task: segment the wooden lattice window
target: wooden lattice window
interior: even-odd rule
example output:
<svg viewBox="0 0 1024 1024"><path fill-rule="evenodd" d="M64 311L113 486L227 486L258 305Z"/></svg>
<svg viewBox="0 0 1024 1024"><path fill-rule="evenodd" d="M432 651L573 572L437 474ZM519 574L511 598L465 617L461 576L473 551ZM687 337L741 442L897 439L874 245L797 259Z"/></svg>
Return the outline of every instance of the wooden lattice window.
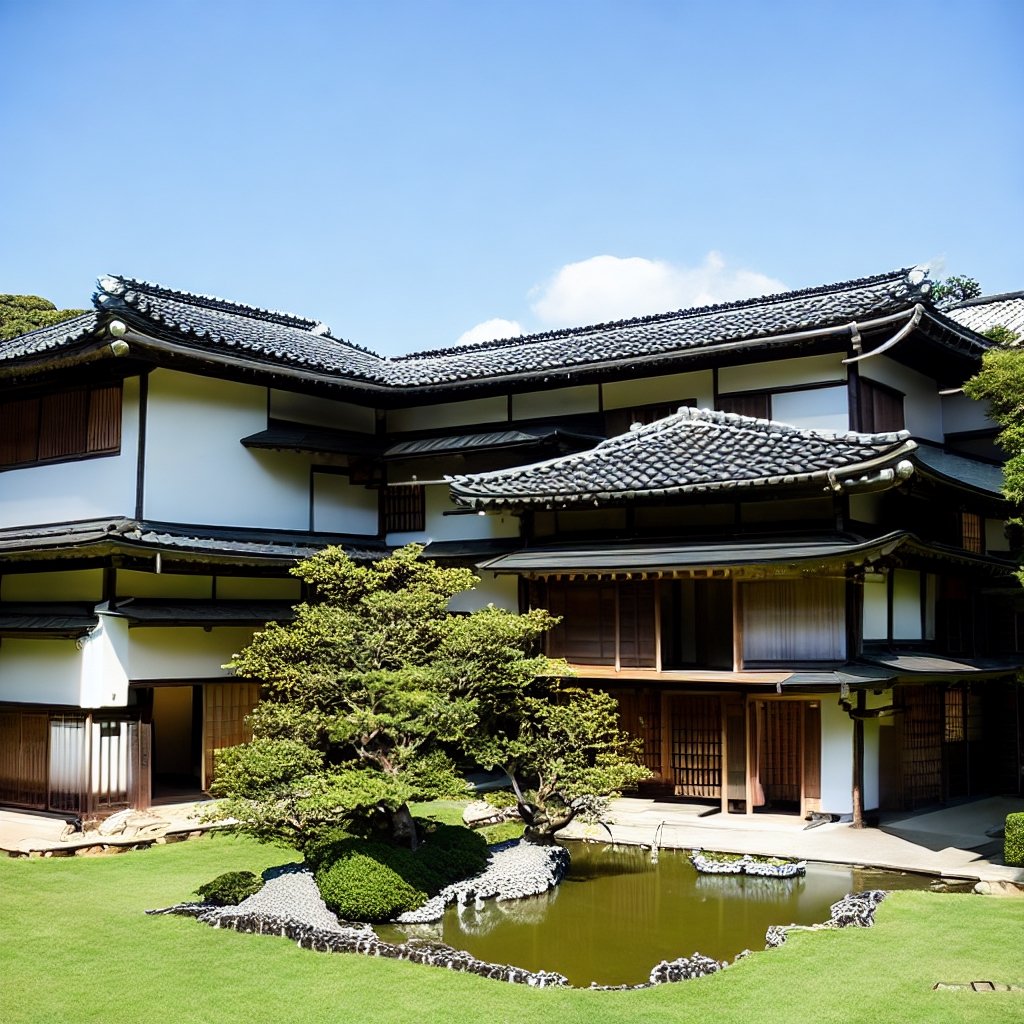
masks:
<svg viewBox="0 0 1024 1024"><path fill-rule="evenodd" d="M0 400L0 469L120 452L122 393L121 383L56 391L40 396Z"/></svg>
<svg viewBox="0 0 1024 1024"><path fill-rule="evenodd" d="M392 485L384 488L382 495L384 529L385 533L400 532L416 532L425 530L425 490L424 485Z"/></svg>
<svg viewBox="0 0 1024 1024"><path fill-rule="evenodd" d="M982 518L979 514L971 512L960 512L961 546L967 551L979 554L983 552L983 525Z"/></svg>
<svg viewBox="0 0 1024 1024"><path fill-rule="evenodd" d="M718 410L724 412L762 419L771 419L771 395L767 392L746 392L746 393L721 394L718 399Z"/></svg>

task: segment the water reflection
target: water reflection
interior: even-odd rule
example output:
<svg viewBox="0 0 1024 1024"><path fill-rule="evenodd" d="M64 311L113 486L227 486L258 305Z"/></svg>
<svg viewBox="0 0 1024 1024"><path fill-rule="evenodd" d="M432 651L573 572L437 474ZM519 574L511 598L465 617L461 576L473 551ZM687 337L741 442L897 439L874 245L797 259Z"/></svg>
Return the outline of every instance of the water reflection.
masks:
<svg viewBox="0 0 1024 1024"><path fill-rule="evenodd" d="M732 958L743 949L764 949L764 934L770 924L811 924L827 919L831 904L848 892L868 888L923 888L929 880L917 876L885 875L842 866L810 864L806 875L788 880L750 876L698 875L682 851L662 851L659 864L651 864L650 851L632 847L571 843L572 867L561 887L540 897L501 903L492 900L449 909L441 923L389 930L389 940L401 941L402 933L442 941L490 962L508 963L533 970L554 970L565 974L573 985L634 983L645 981L656 962L700 952L719 960Z"/></svg>

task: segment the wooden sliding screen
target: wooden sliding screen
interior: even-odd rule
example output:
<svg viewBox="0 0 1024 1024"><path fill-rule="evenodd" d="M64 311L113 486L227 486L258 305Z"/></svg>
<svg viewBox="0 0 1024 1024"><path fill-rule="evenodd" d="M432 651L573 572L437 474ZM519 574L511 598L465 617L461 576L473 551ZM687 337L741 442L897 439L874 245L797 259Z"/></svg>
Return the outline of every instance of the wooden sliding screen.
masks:
<svg viewBox="0 0 1024 1024"><path fill-rule="evenodd" d="M720 798L722 781L722 723L720 698L716 696L681 695L670 698L671 716L671 780L676 796L696 798Z"/></svg>

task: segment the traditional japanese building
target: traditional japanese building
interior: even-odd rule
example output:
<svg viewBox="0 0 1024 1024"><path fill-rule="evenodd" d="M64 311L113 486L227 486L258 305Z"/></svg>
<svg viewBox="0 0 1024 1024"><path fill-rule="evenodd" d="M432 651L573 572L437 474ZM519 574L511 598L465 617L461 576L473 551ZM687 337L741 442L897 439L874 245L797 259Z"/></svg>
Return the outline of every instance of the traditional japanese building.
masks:
<svg viewBox="0 0 1024 1024"><path fill-rule="evenodd" d="M902 272L747 301L387 360L334 337L320 322L119 278L102 278L92 313L0 344L0 803L72 813L94 812L206 787L216 748L239 741L258 688L224 667L262 621L284 618L302 593L287 571L295 560L331 542L366 560L410 539L426 543L428 555L477 565L482 585L456 605L545 606L562 617L547 646L574 666L580 684L613 690L655 776L651 790L749 813L761 807L855 815L879 807L911 807L971 794L1020 791L1022 719L1017 683L1019 602L993 425L959 390L991 342L931 305L924 274Z"/></svg>

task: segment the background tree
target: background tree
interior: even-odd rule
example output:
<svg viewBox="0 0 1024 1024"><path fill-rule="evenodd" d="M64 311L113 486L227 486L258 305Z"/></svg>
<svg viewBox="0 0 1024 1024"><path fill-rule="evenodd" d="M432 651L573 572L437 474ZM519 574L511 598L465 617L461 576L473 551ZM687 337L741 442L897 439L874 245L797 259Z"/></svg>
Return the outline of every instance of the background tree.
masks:
<svg viewBox="0 0 1024 1024"><path fill-rule="evenodd" d="M0 294L0 340L10 339L33 330L65 321L79 315L85 311L76 309L58 310L52 302L39 296L25 295Z"/></svg>
<svg viewBox="0 0 1024 1024"><path fill-rule="evenodd" d="M1016 348L993 348L984 354L981 370L964 385L964 393L973 399L989 401L991 418L1002 428L996 441L1009 456L1004 468L1003 490L1006 496L1019 511L1024 501L1024 350Z"/></svg>
<svg viewBox="0 0 1024 1024"><path fill-rule="evenodd" d="M528 839L538 842L551 842L556 832L581 815L599 819L609 798L652 774L640 761L640 742L632 740L619 728L617 700L608 693L563 686L556 680L538 680L539 686L532 692L524 690L497 712L505 719L504 725L476 735L470 749L484 767L504 769L512 785Z"/></svg>
<svg viewBox="0 0 1024 1024"><path fill-rule="evenodd" d="M555 664L530 653L537 639L554 621L541 609L521 615L490 607L463 616L446 610L451 598L478 582L469 569L441 566L420 558L422 547L412 544L370 565L357 565L339 548L327 548L291 571L315 590L318 602L298 605L293 623L267 625L231 663L236 673L263 682L265 694L252 713L253 742L221 752L213 792L228 799L223 811L239 821L241 830L301 847L343 822L366 828L379 818L386 818L393 837L416 848L416 832L407 802L467 791L455 770L454 753L466 745L496 702L518 693Z"/></svg>
<svg viewBox="0 0 1024 1024"><path fill-rule="evenodd" d="M952 275L944 279L936 282L932 285L931 296L936 306L941 309L948 308L960 302L979 297L983 293L978 281L970 277L959 275Z"/></svg>

